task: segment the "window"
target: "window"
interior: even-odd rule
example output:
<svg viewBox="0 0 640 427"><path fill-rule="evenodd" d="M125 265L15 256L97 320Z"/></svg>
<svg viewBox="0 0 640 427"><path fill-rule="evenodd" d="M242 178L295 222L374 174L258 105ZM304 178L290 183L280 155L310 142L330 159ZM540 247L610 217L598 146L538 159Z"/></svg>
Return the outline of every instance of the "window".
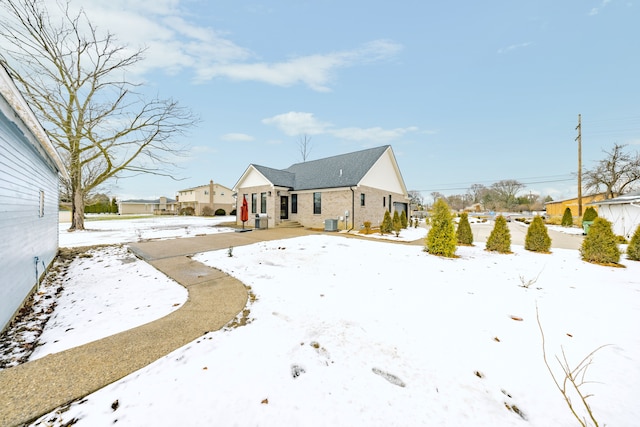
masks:
<svg viewBox="0 0 640 427"><path fill-rule="evenodd" d="M292 194L291 197L291 213L293 214L297 214L298 212L298 208L297 203L298 201L297 194Z"/></svg>
<svg viewBox="0 0 640 427"><path fill-rule="evenodd" d="M383 197L383 207L386 207L386 197Z"/></svg>
<svg viewBox="0 0 640 427"><path fill-rule="evenodd" d="M360 206L365 206L365 195L366 194L362 193L360 195Z"/></svg>
<svg viewBox="0 0 640 427"><path fill-rule="evenodd" d="M44 211L45 199L45 195L44 190L40 190L39 195L39 217L44 217Z"/></svg>
<svg viewBox="0 0 640 427"><path fill-rule="evenodd" d="M251 196L251 213L255 214L257 211L257 195L256 193L252 193Z"/></svg>
<svg viewBox="0 0 640 427"><path fill-rule="evenodd" d="M314 192L313 195L313 213L316 214L321 214L321 193L319 192Z"/></svg>
<svg viewBox="0 0 640 427"><path fill-rule="evenodd" d="M267 194L266 192L262 192L261 195L261 213L266 213L267 211Z"/></svg>

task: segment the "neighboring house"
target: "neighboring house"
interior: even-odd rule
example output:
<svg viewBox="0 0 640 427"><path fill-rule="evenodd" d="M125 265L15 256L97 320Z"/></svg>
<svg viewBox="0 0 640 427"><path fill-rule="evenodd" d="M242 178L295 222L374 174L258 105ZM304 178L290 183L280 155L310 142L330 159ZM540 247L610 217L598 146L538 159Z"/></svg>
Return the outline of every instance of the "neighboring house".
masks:
<svg viewBox="0 0 640 427"><path fill-rule="evenodd" d="M640 191L636 191L611 199L598 201L591 204L598 206L598 215L603 218L611 222L614 234L630 239L640 224Z"/></svg>
<svg viewBox="0 0 640 427"><path fill-rule="evenodd" d="M179 190L177 197L179 211L185 208L193 208L196 215L202 215L207 214L206 210L211 210L212 215L216 210L221 209L225 210L225 215L229 215L235 207L235 198L231 189L220 184L215 183L211 180L209 184L183 190Z"/></svg>
<svg viewBox="0 0 640 427"><path fill-rule="evenodd" d="M256 215L262 215L260 222L261 229L265 218L269 227L276 226L286 221L295 221L308 228L325 228L327 220L339 220L335 223L341 229L360 229L367 220L374 226L379 225L384 217L384 212L403 211L408 215L409 196L391 146L387 145L379 147L317 160L295 164L283 170L252 164L246 170L238 181L234 188L237 194L238 212L245 196L249 207L249 226L255 226ZM241 221L238 215L236 222L240 225Z"/></svg>
<svg viewBox="0 0 640 427"><path fill-rule="evenodd" d="M159 199L151 200L130 200L118 201L118 213L122 215L131 214L144 214L167 215L173 215L178 214L177 201L166 197L160 197Z"/></svg>
<svg viewBox="0 0 640 427"><path fill-rule="evenodd" d="M64 164L36 117L4 68L0 66L0 229L3 237L0 244L0 331L5 329L26 300L36 288L40 279L55 257L58 250L58 212L60 175L68 179Z"/></svg>
<svg viewBox="0 0 640 427"><path fill-rule="evenodd" d="M567 207L571 210L572 216L577 217L578 215L578 197L554 201L545 203L546 215L549 216L563 216L564 212ZM599 201L605 199L606 195L604 192L592 195L582 196L583 215L587 204Z"/></svg>

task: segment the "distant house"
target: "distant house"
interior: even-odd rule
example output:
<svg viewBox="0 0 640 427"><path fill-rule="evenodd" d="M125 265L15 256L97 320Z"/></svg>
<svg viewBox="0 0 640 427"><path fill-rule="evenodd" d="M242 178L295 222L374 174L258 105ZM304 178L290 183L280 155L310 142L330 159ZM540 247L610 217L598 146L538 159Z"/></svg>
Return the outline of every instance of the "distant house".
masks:
<svg viewBox="0 0 640 427"><path fill-rule="evenodd" d="M0 246L0 331L6 328L17 312L36 287L38 282L54 259L58 250L58 232L59 176L68 177L64 164L36 117L4 68L0 66L0 207L0 231L2 235Z"/></svg>
<svg viewBox="0 0 640 427"><path fill-rule="evenodd" d="M216 210L223 209L228 216L235 207L235 198L231 189L220 184L215 183L211 180L209 184L178 191L177 197L178 209L193 208L196 215L206 215L215 213ZM209 209L212 212L208 213Z"/></svg>
<svg viewBox="0 0 640 427"><path fill-rule="evenodd" d="M123 215L130 214L145 214L168 215L174 215L178 213L177 205L177 201L166 197L160 197L159 199L151 200L134 199L130 200L118 201L118 212Z"/></svg>
<svg viewBox="0 0 640 427"><path fill-rule="evenodd" d="M233 188L237 195L237 209L239 213L243 198L247 199L249 210L248 226L255 226L256 215L262 215L260 227L265 219L269 227L280 225L288 221L295 221L308 228L325 228L327 222L337 224L340 229L359 229L368 220L376 227L382 220L385 212L404 211L408 215L409 199L405 184L390 145L379 147L292 165L286 169L280 170L254 164L250 164ZM242 223L238 215L237 224Z"/></svg>
<svg viewBox="0 0 640 427"><path fill-rule="evenodd" d="M598 215L603 218L611 222L614 234L630 239L637 228L640 224L640 191L636 191L614 198L591 203L598 207Z"/></svg>
<svg viewBox="0 0 640 427"><path fill-rule="evenodd" d="M547 216L562 216L566 208L568 207L574 217L578 217L578 197L548 202L545 203L545 207ZM597 193L599 194L587 195L582 197L583 214L587 204L606 199L606 193Z"/></svg>

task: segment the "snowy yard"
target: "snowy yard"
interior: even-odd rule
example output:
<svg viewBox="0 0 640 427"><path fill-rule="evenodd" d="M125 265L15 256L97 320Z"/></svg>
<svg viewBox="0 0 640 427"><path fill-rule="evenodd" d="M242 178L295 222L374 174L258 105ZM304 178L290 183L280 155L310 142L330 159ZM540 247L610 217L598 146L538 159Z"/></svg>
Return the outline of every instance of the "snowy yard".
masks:
<svg viewBox="0 0 640 427"><path fill-rule="evenodd" d="M34 425L62 425L76 418L76 426L141 425L378 426L570 426L577 425L543 361L541 334L535 315L537 306L554 375L563 376L556 358L564 350L572 368L600 345L608 345L594 354L583 390L600 425L632 426L640 419L640 263L621 258L626 268L605 267L581 262L576 250L554 249L552 254L533 254L516 245L509 256L484 252L484 243L458 248L456 259L444 259L424 253L421 246L403 245L376 240L348 239L335 234L310 236L233 248L232 258L226 249L198 254L194 259L224 271L251 287L258 300L249 305L251 322L247 326L213 332L61 411L44 416ZM125 329L177 309L187 296L182 287L141 261L127 262L127 253L107 248L73 262L58 303L33 358ZM61 234L61 246L111 243L150 234L153 230L124 221L113 221L100 225L103 231ZM199 234L195 225L179 225L175 237ZM403 231L407 240L424 236L425 229ZM572 396L579 415L587 414Z"/></svg>

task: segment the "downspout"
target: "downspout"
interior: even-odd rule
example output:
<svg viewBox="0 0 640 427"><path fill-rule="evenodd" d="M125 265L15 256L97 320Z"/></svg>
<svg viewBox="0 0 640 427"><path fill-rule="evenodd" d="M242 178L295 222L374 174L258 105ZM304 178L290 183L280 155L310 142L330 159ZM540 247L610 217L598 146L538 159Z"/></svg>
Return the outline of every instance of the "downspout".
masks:
<svg viewBox="0 0 640 427"><path fill-rule="evenodd" d="M352 231L355 227L355 210L354 212L355 204L355 193L353 188L351 186L350 189L352 193L352 206L351 213L352 223L351 227L348 231L348 232Z"/></svg>

